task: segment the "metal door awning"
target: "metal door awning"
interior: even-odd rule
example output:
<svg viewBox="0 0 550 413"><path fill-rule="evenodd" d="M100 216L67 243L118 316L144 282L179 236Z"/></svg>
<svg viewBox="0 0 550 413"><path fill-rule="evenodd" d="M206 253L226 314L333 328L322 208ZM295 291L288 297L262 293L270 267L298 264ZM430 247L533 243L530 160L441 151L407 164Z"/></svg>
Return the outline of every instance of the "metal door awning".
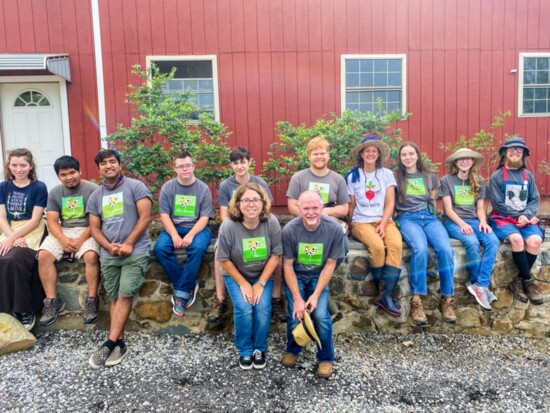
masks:
<svg viewBox="0 0 550 413"><path fill-rule="evenodd" d="M69 54L0 54L0 71L4 71L8 70L12 71L23 70L45 70L53 74L61 77L71 82L69 60Z"/></svg>

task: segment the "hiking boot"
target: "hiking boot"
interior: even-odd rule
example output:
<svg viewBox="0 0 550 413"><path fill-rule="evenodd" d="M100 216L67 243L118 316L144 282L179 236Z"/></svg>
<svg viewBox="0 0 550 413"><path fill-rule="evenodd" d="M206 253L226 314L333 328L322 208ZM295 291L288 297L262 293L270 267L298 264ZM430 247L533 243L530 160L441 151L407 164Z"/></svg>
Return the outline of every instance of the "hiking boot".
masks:
<svg viewBox="0 0 550 413"><path fill-rule="evenodd" d="M47 326L53 324L57 319L59 313L65 309L65 303L59 298L47 298L43 300L44 305L41 317L39 323L42 326Z"/></svg>
<svg viewBox="0 0 550 413"><path fill-rule="evenodd" d="M428 323L426 316L424 312L422 302L421 300L415 301L416 300L411 300L411 308L410 312L412 321L415 324L421 326L427 325Z"/></svg>
<svg viewBox="0 0 550 413"><path fill-rule="evenodd" d="M527 296L525 291L523 282L519 279L515 279L510 285L510 288L513 293L513 297L517 300L523 303L527 303L528 301L528 296Z"/></svg>
<svg viewBox="0 0 550 413"><path fill-rule="evenodd" d="M272 307L272 318L273 318L281 323L285 323L287 320L287 315L283 299L281 298L273 298L271 303Z"/></svg>
<svg viewBox="0 0 550 413"><path fill-rule="evenodd" d="M113 366L121 363L122 359L127 352L127 347L124 343L120 344L117 344L111 352L105 361L104 365L107 366Z"/></svg>
<svg viewBox="0 0 550 413"><path fill-rule="evenodd" d="M439 304L439 309L442 315L443 321L453 324L456 323L456 316L454 312L454 298L450 297L441 297Z"/></svg>
<svg viewBox="0 0 550 413"><path fill-rule="evenodd" d="M188 299L186 300L185 301L184 305L186 310L190 309L191 307L194 303L196 299L197 294L199 290L199 285L200 284L196 283L193 291L191 291Z"/></svg>
<svg viewBox="0 0 550 413"><path fill-rule="evenodd" d="M87 297L85 302L85 306L83 316L83 320L84 324L92 324L98 321L98 311L99 299L96 297Z"/></svg>
<svg viewBox="0 0 550 413"><path fill-rule="evenodd" d="M467 287L468 291L472 294L480 306L485 309L490 311L491 309L489 298L487 293L488 289L486 287L482 287L476 284L468 284Z"/></svg>
<svg viewBox="0 0 550 413"><path fill-rule="evenodd" d="M98 369L106 365L105 364L105 363L111 352L111 350L104 344L103 344L92 354L89 360L89 366L93 369Z"/></svg>
<svg viewBox="0 0 550 413"><path fill-rule="evenodd" d="M329 378L332 376L333 372L333 363L331 362L320 362L318 365L317 371L317 375L322 378Z"/></svg>
<svg viewBox="0 0 550 413"><path fill-rule="evenodd" d="M34 327L36 322L36 318L34 313L29 313L23 312L25 313L17 313L17 317L16 317L21 323L26 330L31 331Z"/></svg>
<svg viewBox="0 0 550 413"><path fill-rule="evenodd" d="M296 355L292 353L285 352L287 353L284 353L281 359L281 364L286 367L290 367L292 368L296 366L297 362L297 355Z"/></svg>
<svg viewBox="0 0 550 413"><path fill-rule="evenodd" d="M253 360L252 356L240 356L239 361L239 367L244 370L248 370L252 369L253 364Z"/></svg>
<svg viewBox="0 0 550 413"><path fill-rule="evenodd" d="M225 313L227 309L227 305L225 300L221 301L217 299L216 299L208 315L207 320L209 322L219 322Z"/></svg>
<svg viewBox="0 0 550 413"><path fill-rule="evenodd" d="M530 280L524 281L523 284L525 290L529 299L533 305L539 305L543 304L543 297L540 289L539 288L531 278Z"/></svg>
<svg viewBox="0 0 550 413"><path fill-rule="evenodd" d="M266 357L265 352L262 352L258 350L254 350L253 355L253 365L254 369L262 369L266 367Z"/></svg>

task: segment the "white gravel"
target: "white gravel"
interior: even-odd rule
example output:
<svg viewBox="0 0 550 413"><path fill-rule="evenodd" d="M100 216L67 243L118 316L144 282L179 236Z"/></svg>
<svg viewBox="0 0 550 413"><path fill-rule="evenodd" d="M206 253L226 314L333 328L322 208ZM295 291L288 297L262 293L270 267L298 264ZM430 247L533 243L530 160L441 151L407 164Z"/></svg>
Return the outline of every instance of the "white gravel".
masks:
<svg viewBox="0 0 550 413"><path fill-rule="evenodd" d="M534 340L509 337L490 338L461 335L341 335L336 338L336 354L335 375L329 381L315 377L315 358L311 348L303 354L296 369L283 368L278 361L284 349L285 339L282 335L271 335L267 369L259 371L240 371L237 352L229 335L190 335L182 336L130 334L127 340L129 352L121 365L94 371L88 367L88 357L105 338L105 332L56 331L37 334L38 344L30 350L0 357L0 412L135 412L148 411L229 412L249 413L256 412L433 412L550 412L550 339Z"/></svg>

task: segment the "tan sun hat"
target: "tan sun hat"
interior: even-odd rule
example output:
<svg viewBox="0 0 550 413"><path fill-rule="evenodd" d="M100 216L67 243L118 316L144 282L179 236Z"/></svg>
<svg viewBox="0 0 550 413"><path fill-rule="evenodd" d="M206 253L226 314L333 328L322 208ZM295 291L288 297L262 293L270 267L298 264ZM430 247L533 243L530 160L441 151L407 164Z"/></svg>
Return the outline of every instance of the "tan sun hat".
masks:
<svg viewBox="0 0 550 413"><path fill-rule="evenodd" d="M368 136L363 139L359 145L352 149L351 154L352 158L354 159L358 158L359 153L365 148L369 146L375 146L379 150L380 154L381 163L383 164L387 161L390 156L390 149L388 145L379 138L374 136Z"/></svg>
<svg viewBox="0 0 550 413"><path fill-rule="evenodd" d="M315 340L319 348L322 349L321 341L315 330L314 325L308 312L304 311L303 321L299 324L293 329L292 333L297 344L303 347Z"/></svg>
<svg viewBox="0 0 550 413"><path fill-rule="evenodd" d="M445 160L445 165L449 170L456 160L463 158L471 158L475 160L473 167L477 167L477 168L481 167L484 163L484 156L479 153L467 148L459 148Z"/></svg>

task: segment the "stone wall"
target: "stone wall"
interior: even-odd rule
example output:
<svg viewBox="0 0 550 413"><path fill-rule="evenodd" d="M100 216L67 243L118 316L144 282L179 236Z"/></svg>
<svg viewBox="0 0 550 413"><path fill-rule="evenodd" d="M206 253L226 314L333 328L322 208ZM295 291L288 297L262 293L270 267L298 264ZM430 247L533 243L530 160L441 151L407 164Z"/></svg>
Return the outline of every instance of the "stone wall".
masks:
<svg viewBox="0 0 550 413"><path fill-rule="evenodd" d="M434 333L466 333L488 335L505 334L532 337L550 336L550 242L543 243L542 251L533 269L533 274L544 295L545 304L538 306L522 303L514 299L511 292L507 287L517 272L513 263L510 246L501 245L493 273L492 290L499 299L492 304L493 311L482 310L465 286L469 274L462 267L465 261L465 250L459 242L452 240L455 253L455 291L457 322L455 326L442 322L438 307L439 285L437 274L437 262L434 253L430 250L428 288L430 293L424 300L424 306L430 326L422 329ZM331 295L339 310L333 317L335 332L382 332L410 333L421 328L411 325L409 316L410 304L408 276L408 266L411 251L405 246L401 278L395 295L401 305L402 316L398 318L391 317L377 308L373 303L377 290L370 276L363 282L347 280L347 273L367 274L369 270L367 251L361 243L351 240L350 251L346 260L339 268L330 285ZM173 314L170 300L173 289L162 268L153 258L145 281L135 301L131 317L133 328L145 331L169 332L176 333L233 331L231 311L221 322L214 324L207 322L206 315L215 297L213 271L213 242L208 251L199 276L200 290L196 302L183 319ZM83 264L67 262L58 263L59 276L58 293L65 301L68 312L80 312L87 292ZM101 310L108 312L109 304L102 286L100 292ZM272 323L272 330L285 331L285 324ZM182 251L178 257L183 262L187 256Z"/></svg>

